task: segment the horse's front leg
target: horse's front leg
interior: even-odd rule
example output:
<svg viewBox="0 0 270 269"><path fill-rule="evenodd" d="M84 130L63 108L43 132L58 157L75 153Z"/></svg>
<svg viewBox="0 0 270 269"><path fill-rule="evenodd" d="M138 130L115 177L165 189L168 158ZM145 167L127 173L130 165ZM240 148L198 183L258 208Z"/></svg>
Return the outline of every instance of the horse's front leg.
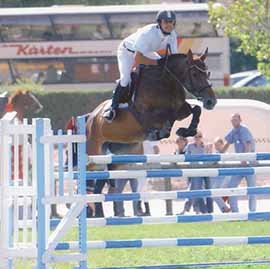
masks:
<svg viewBox="0 0 270 269"><path fill-rule="evenodd" d="M192 114L192 119L190 125L189 124L188 128L179 128L176 132L177 135L180 136L187 137L196 135L197 131L197 129L200 119L201 111L201 107L196 105L194 107L190 107L192 106L186 102L185 103L182 109L181 107L181 109L178 118L178 120L181 120L187 117L191 114Z"/></svg>

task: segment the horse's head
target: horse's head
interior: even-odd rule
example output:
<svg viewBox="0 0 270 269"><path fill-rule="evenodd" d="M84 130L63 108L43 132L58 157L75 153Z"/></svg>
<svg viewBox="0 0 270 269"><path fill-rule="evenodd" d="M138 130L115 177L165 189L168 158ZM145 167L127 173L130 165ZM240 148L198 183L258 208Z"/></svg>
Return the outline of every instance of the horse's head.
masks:
<svg viewBox="0 0 270 269"><path fill-rule="evenodd" d="M10 110L17 111L17 115L21 120L24 116L23 114L27 111L31 111L35 113L39 113L43 108L43 107L34 94L29 91L17 90L9 97L9 100L7 106L12 108L8 110Z"/></svg>
<svg viewBox="0 0 270 269"><path fill-rule="evenodd" d="M191 50L188 51L187 55L177 54L171 55L171 61L169 61L169 65L167 71L175 76L175 80L189 92L199 100L203 102L204 108L209 109L213 109L217 102L216 97L211 84L209 80L210 73L208 71L204 61L206 60L208 50L206 49L205 53L198 57L193 57L193 54Z"/></svg>
<svg viewBox="0 0 270 269"><path fill-rule="evenodd" d="M206 49L204 53L200 56L194 58L191 50L188 51L187 56L186 64L187 64L186 70L186 74L184 78L184 85L187 90L199 100L203 102L204 108L209 109L213 109L217 102L215 94L209 81L210 73L207 69L205 62L204 62L206 58L208 53L208 49Z"/></svg>

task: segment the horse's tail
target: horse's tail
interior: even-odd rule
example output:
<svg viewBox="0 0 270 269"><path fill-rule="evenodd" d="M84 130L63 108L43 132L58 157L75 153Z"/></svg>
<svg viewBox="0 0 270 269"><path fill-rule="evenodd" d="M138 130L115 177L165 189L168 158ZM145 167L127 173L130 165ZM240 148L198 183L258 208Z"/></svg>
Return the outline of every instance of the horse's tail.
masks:
<svg viewBox="0 0 270 269"><path fill-rule="evenodd" d="M109 100L106 100L97 107L91 112L87 114L86 115L86 135L89 139L90 138L92 137L92 132L94 128L94 124L97 118L102 117L103 112L106 107L107 103L108 105Z"/></svg>
<svg viewBox="0 0 270 269"><path fill-rule="evenodd" d="M78 127L76 118L73 115L67 122L65 126L65 129L66 131L71 130L73 135L78 133ZM77 143L72 143L73 166L73 167L77 166L78 162L77 164ZM88 119L91 114L91 113L87 114L82 116L85 116L85 121L88 121ZM66 164L68 163L68 159L66 159ZM88 127L87 129L86 127L86 133L87 131Z"/></svg>

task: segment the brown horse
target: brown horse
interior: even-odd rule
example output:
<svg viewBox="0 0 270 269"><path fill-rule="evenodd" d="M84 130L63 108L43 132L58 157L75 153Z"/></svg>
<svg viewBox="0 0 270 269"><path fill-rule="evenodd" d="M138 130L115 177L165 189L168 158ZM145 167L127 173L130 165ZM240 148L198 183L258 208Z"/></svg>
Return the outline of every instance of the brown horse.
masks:
<svg viewBox="0 0 270 269"><path fill-rule="evenodd" d="M111 123L106 122L102 115L109 105L111 100L103 101L93 112L89 114L86 124L87 132L87 153L90 155L102 154L102 146L105 142L134 143L146 140L159 140L169 136L173 123L177 120L181 120L192 114L193 116L190 126L187 128L181 128L177 131L178 135L187 136L195 136L201 111L199 106L191 107L185 100L186 98L185 89L203 103L204 108L209 109L213 109L216 103L216 98L214 92L208 79L210 75L204 62L207 55L207 50L199 57L194 57L190 50L187 55L181 54L175 54L167 56L163 67L157 66L145 66L140 73L135 92L130 102L128 109L118 108L116 119Z"/></svg>
<svg viewBox="0 0 270 269"><path fill-rule="evenodd" d="M35 95L28 90L16 90L12 95L8 97L8 101L6 105L5 111L8 112L16 111L17 115L16 116L18 120L22 122L24 117L25 113L30 111L34 113L36 113L40 112L43 108L41 104L35 96Z"/></svg>

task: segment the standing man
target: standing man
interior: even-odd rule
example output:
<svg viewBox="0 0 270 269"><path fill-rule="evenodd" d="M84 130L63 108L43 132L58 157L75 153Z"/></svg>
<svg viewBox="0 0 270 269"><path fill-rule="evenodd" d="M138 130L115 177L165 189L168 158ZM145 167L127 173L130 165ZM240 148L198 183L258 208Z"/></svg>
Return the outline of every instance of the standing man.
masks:
<svg viewBox="0 0 270 269"><path fill-rule="evenodd" d="M120 44L117 52L118 66L120 74L120 79L113 94L111 107L104 112L104 117L109 123L116 117L116 110L119 105L119 100L121 95L128 87L130 80L131 71L134 64L139 65L139 64L150 65L162 65L164 61L157 52L159 49L165 49L169 44L172 54L177 54L177 35L175 31L176 15L173 11L167 10L163 10L157 13L156 23L147 25L139 29L134 33L124 39Z"/></svg>
<svg viewBox="0 0 270 269"><path fill-rule="evenodd" d="M251 133L247 127L241 124L242 121L239 113L236 113L231 116L231 121L233 128L225 137L226 142L222 151L225 152L231 144L234 144L236 154L237 153L255 152L255 141ZM256 179L255 175L242 176L241 174L236 176L232 176L227 188L233 188L238 187L243 177L245 177L247 182L248 187L256 187ZM232 212L239 212L238 203L238 197L233 196L229 198L229 202ZM255 195L249 195L249 211L256 211L256 200ZM246 162L242 162L242 164L246 164Z"/></svg>

